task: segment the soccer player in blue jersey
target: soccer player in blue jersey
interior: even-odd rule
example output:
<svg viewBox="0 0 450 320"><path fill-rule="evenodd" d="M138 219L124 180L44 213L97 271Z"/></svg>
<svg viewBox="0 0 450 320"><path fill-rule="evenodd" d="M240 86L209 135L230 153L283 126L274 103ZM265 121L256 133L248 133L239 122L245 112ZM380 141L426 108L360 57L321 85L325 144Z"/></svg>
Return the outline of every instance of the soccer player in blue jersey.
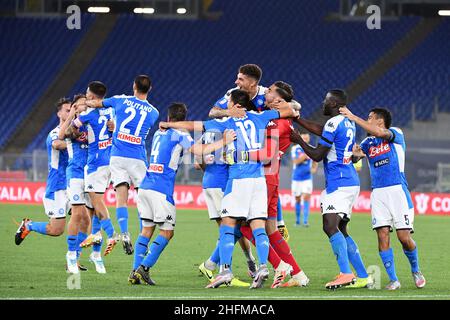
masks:
<svg viewBox="0 0 450 320"><path fill-rule="evenodd" d="M112 118L112 108L88 108L83 112L73 121L73 125L78 128L86 126L88 134L88 155L87 164L85 167L85 190L89 195L91 201L96 213L100 219L101 228L104 230L108 237L107 246L104 252L105 257L111 252L119 240L110 219L109 212L104 201L103 196L110 182L110 172L109 168L112 134L108 127L108 123ZM101 81L94 81L89 83L86 95L87 100L97 99L98 100L103 99L106 93L106 87Z"/></svg>
<svg viewBox="0 0 450 320"><path fill-rule="evenodd" d="M222 204L219 248L221 271L206 288L216 288L224 284L229 284L233 278L230 267L235 238L235 228L238 220L246 220L252 229L260 265L258 271L250 288L260 288L269 275L267 264L269 249L269 240L265 228L267 216L267 188L262 163L249 161L246 159L242 159L238 156L252 150L260 149L265 137L265 129L270 120L275 119L295 116L299 114L294 111L287 102L278 110L269 110L259 113L254 111L246 112L242 118L226 118L218 120L170 123L159 123L162 127L182 128L190 130L201 131L223 132L229 128L237 132L237 140L227 146L226 153L230 155L237 154L239 159L229 167L229 176ZM238 89L231 92L229 104L236 107L247 108L250 103L250 98L247 92Z"/></svg>
<svg viewBox="0 0 450 320"><path fill-rule="evenodd" d="M304 141L298 132L293 131L291 135L292 142L299 144L307 155L314 161L318 162L323 160L326 183L326 188L321 195L321 203L323 222L323 229L328 237L339 266L340 274L332 281L326 284L326 289L335 289L353 284L357 287L364 287L368 286L370 279L361 258L357 245L348 233L347 225L351 217L352 207L359 194L360 184L358 176L352 162L352 149L355 142L356 127L354 123L339 114L339 107L347 105L347 96L344 90L334 89L327 92L323 105L323 115L332 117L323 126L315 122L299 118L295 121L309 131L321 137L317 147L313 147ZM354 275L350 267L350 262L357 272L358 280Z"/></svg>
<svg viewBox="0 0 450 320"><path fill-rule="evenodd" d="M188 151L198 155L207 154L222 148L224 144L232 142L237 135L233 132L225 132L223 139L207 145L195 144L189 133L173 129L163 130L158 130L154 135L152 143L149 168L145 177L139 188L137 205L140 213L143 229L137 240L133 269L129 276L128 281L132 284L138 284L143 282L152 286L156 283L151 279L149 269L154 266L162 252L174 235L174 229L176 221L176 213L173 195L176 175L178 167L183 155L183 151ZM168 119L169 123L186 120L187 106L181 103L173 103L168 110ZM159 234L148 248L149 243L157 224L159 228Z"/></svg>
<svg viewBox="0 0 450 320"><path fill-rule="evenodd" d="M67 184L66 179L66 169L68 162L67 146L65 141L59 139L60 126L64 123L70 113L71 101L65 98L61 98L56 104L56 114L59 119L59 124L47 135L46 143L48 158L48 173L45 194L43 200L45 212L49 219L49 222L34 222L28 218L23 219L15 235L15 241L16 245L20 245L21 243L30 232L36 232L45 235L54 236L58 236L64 233L65 225L65 218L69 208L69 203L66 191Z"/></svg>
<svg viewBox="0 0 450 320"><path fill-rule="evenodd" d="M291 156L293 164L292 183L291 187L293 196L295 197L296 226L301 226L301 209L303 205L303 227L309 227L309 223L308 218L309 218L310 200L313 188L312 174L316 172L317 168L317 163L313 161L304 153L302 148L298 145L294 145L291 150ZM306 133L301 135L306 144L310 142L310 135Z"/></svg>
<svg viewBox="0 0 450 320"><path fill-rule="evenodd" d="M89 107L111 107L115 110L116 129L113 134L112 143L110 164L111 176L116 193L116 212L118 221L121 231L121 240L126 254L131 255L133 252L132 242L128 230L128 190L132 184L137 189L145 176L147 165L147 156L145 148L145 143L149 130L153 127L159 116L159 111L147 101L148 94L151 89L151 79L146 75L138 75L135 79L133 85L133 96L122 95L118 95L102 100L90 100L86 102Z"/></svg>
<svg viewBox="0 0 450 320"><path fill-rule="evenodd" d="M377 233L378 238L379 254L390 279L390 283L385 288L389 290L399 290L401 286L396 274L393 251L390 247L390 231L395 227L398 240L402 243L404 253L410 262L413 279L417 288L423 288L426 284L426 280L420 270L417 245L410 235L414 232L413 224L414 220L414 209L405 174L405 151L406 147L405 140L402 130L395 127L391 127L392 119L391 113L386 108L375 108L370 111L367 122L356 116L347 108L340 108L341 114L362 127L370 136L363 140L360 145L355 151L356 156L367 158L369 164L372 184L371 206L372 220L372 227Z"/></svg>

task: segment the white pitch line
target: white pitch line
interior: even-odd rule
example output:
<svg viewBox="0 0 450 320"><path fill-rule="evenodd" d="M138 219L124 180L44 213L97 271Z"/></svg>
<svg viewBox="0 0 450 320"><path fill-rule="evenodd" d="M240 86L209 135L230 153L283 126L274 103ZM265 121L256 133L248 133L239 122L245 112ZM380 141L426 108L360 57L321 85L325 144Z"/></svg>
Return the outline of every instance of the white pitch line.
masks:
<svg viewBox="0 0 450 320"><path fill-rule="evenodd" d="M406 295L392 296L386 295L382 296L360 295L341 295L339 296L292 296L282 297L260 296L240 296L236 297L228 296L179 296L175 297L159 296L136 296L108 297L104 296L90 297L28 297L0 298L0 300L92 300L96 299L121 300L147 300L151 299L164 300L184 300L207 299L209 300L214 299L247 299L251 300L262 299L290 300L297 299L367 299L386 299L423 298L446 298L450 299L450 295Z"/></svg>

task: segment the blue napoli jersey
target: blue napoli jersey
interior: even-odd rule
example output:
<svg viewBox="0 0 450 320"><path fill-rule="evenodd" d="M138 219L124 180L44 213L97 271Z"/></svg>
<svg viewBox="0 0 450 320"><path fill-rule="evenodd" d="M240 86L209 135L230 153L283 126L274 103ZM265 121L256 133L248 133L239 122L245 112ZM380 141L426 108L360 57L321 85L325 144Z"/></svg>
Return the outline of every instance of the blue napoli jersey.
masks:
<svg viewBox="0 0 450 320"><path fill-rule="evenodd" d="M251 111L246 113L246 115L242 118L228 118L210 120L203 123L205 131L223 132L227 129L231 129L235 131L237 135L237 139L228 145L227 148L235 149L238 154L242 151L248 151L260 149L265 138L265 129L270 120L279 118L279 112L276 110L269 110L258 113ZM229 179L255 178L264 176L263 167L260 162L253 162L251 161L247 163L237 163L229 166Z"/></svg>
<svg viewBox="0 0 450 320"><path fill-rule="evenodd" d="M46 140L46 144L48 159L48 172L46 188L45 197L49 199L54 199L54 192L61 190L66 190L67 185L66 180L66 170L68 163L68 155L67 150L57 150L52 147L52 141L58 140L58 136L60 129L59 125L49 133Z"/></svg>
<svg viewBox="0 0 450 320"><path fill-rule="evenodd" d="M66 171L67 181L69 182L70 179L84 179L84 168L87 163L88 153L88 146L87 129L84 125L79 128L81 134L78 138L74 139L66 139L67 144L68 160L68 165Z"/></svg>
<svg viewBox="0 0 450 320"><path fill-rule="evenodd" d="M293 164L293 167L292 180L298 181L302 181L309 180L312 178L311 170L312 164L312 160L308 158L306 160L299 164ZM293 160L298 159L302 154L303 156L304 152L302 148L298 145L293 145L292 149L291 150L291 157Z"/></svg>
<svg viewBox="0 0 450 320"><path fill-rule="evenodd" d="M361 149L366 154L369 165L371 177L372 188L381 188L396 185L401 185L407 188L407 183L404 171L405 163L405 154L406 146L404 136L401 129L393 127L389 129L392 133L392 137L390 141L384 140L384 139L372 136L365 138L361 143Z"/></svg>
<svg viewBox="0 0 450 320"><path fill-rule="evenodd" d="M206 165L203 177L202 185L203 189L214 188L221 188L224 192L228 179L228 165L223 163L222 149L220 149L209 155L204 155L204 160ZM210 132L205 132L203 136L202 143L207 144L214 143L218 137L222 137L220 133Z"/></svg>
<svg viewBox="0 0 450 320"><path fill-rule="evenodd" d="M134 96L118 95L103 100L103 106L114 108L116 124L115 130L113 134L111 156L116 156L139 159L147 162L145 143L148 133L156 122L159 116L159 111L146 100L141 100Z"/></svg>
<svg viewBox="0 0 450 320"><path fill-rule="evenodd" d="M335 192L339 187L356 186L360 186L359 178L351 159L353 154L352 149L355 142L356 129L354 123L341 115L338 115L328 120L325 125L323 131L319 144L329 147L330 149L326 157L323 161L326 183L326 189L327 193Z"/></svg>
<svg viewBox="0 0 450 320"><path fill-rule="evenodd" d="M194 143L194 141L188 133L173 129L169 129L166 131L156 131L153 137L150 158L150 163L146 175L139 188L149 190L153 190L165 194L167 199L170 203L174 204L173 194L177 170L183 155L183 150L190 148Z"/></svg>
<svg viewBox="0 0 450 320"><path fill-rule="evenodd" d="M265 92L267 88L262 86L258 86L258 90L256 96L251 100L254 105L258 111L261 111L265 109ZM217 101L214 105L223 109L227 109L227 105L229 100L230 100L231 92L237 89L239 89L239 87L235 87L227 91L227 92L222 98Z"/></svg>
<svg viewBox="0 0 450 320"><path fill-rule="evenodd" d="M78 127L85 123L88 134L88 148L87 171L89 173L95 172L100 167L109 165L112 140L112 134L108 129L107 124L108 120L112 119L112 108L88 108L86 111L81 113L75 122Z"/></svg>

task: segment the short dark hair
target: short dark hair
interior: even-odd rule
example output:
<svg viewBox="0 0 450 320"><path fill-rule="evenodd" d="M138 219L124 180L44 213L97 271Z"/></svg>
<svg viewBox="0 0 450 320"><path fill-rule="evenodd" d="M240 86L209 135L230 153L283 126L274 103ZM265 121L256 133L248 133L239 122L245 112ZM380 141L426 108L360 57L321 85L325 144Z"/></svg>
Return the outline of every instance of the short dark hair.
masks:
<svg viewBox="0 0 450 320"><path fill-rule="evenodd" d="M80 94L82 93L74 95L73 99L72 100L72 105L76 103L79 99L84 98L86 98L85 94Z"/></svg>
<svg viewBox="0 0 450 320"><path fill-rule="evenodd" d="M245 65L239 67L239 73L241 73L245 75L253 78L259 83L260 80L262 76L262 71L260 67L258 65L254 64L245 64Z"/></svg>
<svg viewBox="0 0 450 320"><path fill-rule="evenodd" d="M65 97L60 98L55 104L56 110L56 112L58 112L63 108L61 107L65 104L70 104L72 103L70 99Z"/></svg>
<svg viewBox="0 0 450 320"><path fill-rule="evenodd" d="M276 86L276 91L280 96L282 98L286 101L289 102L291 102L293 98L294 94L294 93L293 89L291 85L285 82L281 81L277 81L273 84Z"/></svg>
<svg viewBox="0 0 450 320"><path fill-rule="evenodd" d="M89 83L88 87L90 91L91 92L99 98L103 98L106 94L107 90L107 88L105 84L99 81L93 81Z"/></svg>
<svg viewBox="0 0 450 320"><path fill-rule="evenodd" d="M136 86L137 91L144 94L148 93L151 88L152 83L150 77L146 75L139 75L135 78L134 83Z"/></svg>
<svg viewBox="0 0 450 320"><path fill-rule="evenodd" d="M187 115L187 107L184 103L178 102L174 102L169 106L168 111L169 120L173 122L179 121L183 121L186 119Z"/></svg>
<svg viewBox="0 0 450 320"><path fill-rule="evenodd" d="M250 102L251 102L249 94L245 91L240 89L238 89L231 91L230 98L230 100L235 104L239 104L243 107L247 109L252 106L251 105Z"/></svg>
<svg viewBox="0 0 450 320"><path fill-rule="evenodd" d="M332 94L338 106L343 106L347 105L347 93L342 89L334 89L327 91Z"/></svg>
<svg viewBox="0 0 450 320"><path fill-rule="evenodd" d="M374 113L377 117L378 118L382 118L384 121L385 126L387 129L391 127L392 123L392 115L390 111L388 109L384 108L378 108L378 107L370 110L369 114L372 113Z"/></svg>

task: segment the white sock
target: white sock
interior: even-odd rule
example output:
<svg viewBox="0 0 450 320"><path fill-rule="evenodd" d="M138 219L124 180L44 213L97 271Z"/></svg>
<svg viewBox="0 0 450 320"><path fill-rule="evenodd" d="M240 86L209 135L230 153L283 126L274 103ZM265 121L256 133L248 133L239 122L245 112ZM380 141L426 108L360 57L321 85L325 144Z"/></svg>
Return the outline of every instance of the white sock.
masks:
<svg viewBox="0 0 450 320"><path fill-rule="evenodd" d="M217 264L212 261L210 260L212 259L208 259L208 260L204 262L205 268L211 271L215 270L217 266Z"/></svg>

